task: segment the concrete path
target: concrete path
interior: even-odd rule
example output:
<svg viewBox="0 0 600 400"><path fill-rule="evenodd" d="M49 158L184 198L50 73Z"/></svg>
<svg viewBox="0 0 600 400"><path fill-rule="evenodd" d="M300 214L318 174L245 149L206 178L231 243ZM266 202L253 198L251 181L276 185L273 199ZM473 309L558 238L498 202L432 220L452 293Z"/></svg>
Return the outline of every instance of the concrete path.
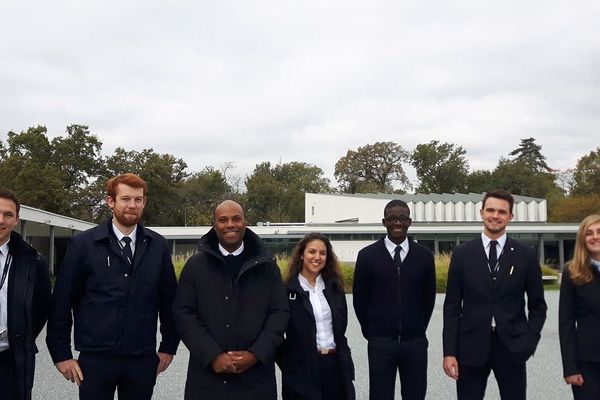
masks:
<svg viewBox="0 0 600 400"><path fill-rule="evenodd" d="M528 400L564 400L572 398L570 388L563 382L558 337L558 291L549 291L545 293L548 306L548 317L542 334L542 338L535 356L527 363L528 379ZM454 382L445 376L442 369L442 348L441 343L443 295L438 295L434 312L428 332L429 342L428 400L456 399ZM62 379L52 364L43 339L45 331L38 340L40 351L37 358L36 378L33 395L33 399L50 400L74 400L78 398L76 386ZM153 399L161 400L182 399L189 355L185 346L181 345L173 363L167 371L159 376L155 389ZM357 374L355 383L358 400L368 399L368 369L365 339L361 336L358 324L352 308L352 297L348 294L349 314L349 326L347 334L352 349ZM489 382L485 399L499 399L497 385L492 375ZM400 399L399 383L397 383L397 399Z"/></svg>

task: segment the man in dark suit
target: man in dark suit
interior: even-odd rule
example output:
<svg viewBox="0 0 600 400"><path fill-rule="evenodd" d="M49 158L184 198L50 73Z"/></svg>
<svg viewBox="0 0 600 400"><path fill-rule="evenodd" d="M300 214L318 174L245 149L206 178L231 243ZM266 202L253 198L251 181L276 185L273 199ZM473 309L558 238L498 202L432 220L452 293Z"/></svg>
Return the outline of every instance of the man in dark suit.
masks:
<svg viewBox="0 0 600 400"><path fill-rule="evenodd" d="M120 400L150 400L157 375L168 368L180 342L171 310L177 285L168 243L162 236L142 226L140 222L147 197L147 185L139 176L128 173L111 178L106 185L107 191L106 202L113 214L106 222L78 235L71 241L58 275L53 294L46 339L51 356L57 369L64 378L78 384L80 400L112 400L116 389ZM76 360L71 352L71 329L74 324L75 348L81 352ZM161 342L157 350L157 324L160 317Z"/></svg>
<svg viewBox="0 0 600 400"><path fill-rule="evenodd" d="M387 236L361 250L358 255L354 274L353 297L354 308L364 336L368 341L369 377L370 399L393 399L395 392L396 369L400 375L402 399L424 400L426 394L427 380L427 346L426 330L435 304L435 270L433 254L429 249L407 237L407 231L411 224L410 211L406 203L400 200L392 200L385 207L382 222L387 230Z"/></svg>
<svg viewBox="0 0 600 400"><path fill-rule="evenodd" d="M485 194L480 212L485 227L481 237L460 245L454 251L449 268L447 290L444 305L443 349L444 353L443 367L446 374L457 381L458 400L483 399L489 374L493 370L499 386L501 398L508 400L526 399L526 361L535 351L546 316L547 307L544 298L540 265L534 250L521 244L507 236L506 228L513 216L514 197L502 188ZM525 293L527 297L528 316L525 312Z"/></svg>
<svg viewBox="0 0 600 400"><path fill-rule="evenodd" d="M0 188L0 355L0 398L6 400L30 400L34 377L35 355L37 351L35 340L46 322L48 305L50 294L50 282L48 266L42 257L20 235L13 231L19 221L20 202L12 191Z"/></svg>

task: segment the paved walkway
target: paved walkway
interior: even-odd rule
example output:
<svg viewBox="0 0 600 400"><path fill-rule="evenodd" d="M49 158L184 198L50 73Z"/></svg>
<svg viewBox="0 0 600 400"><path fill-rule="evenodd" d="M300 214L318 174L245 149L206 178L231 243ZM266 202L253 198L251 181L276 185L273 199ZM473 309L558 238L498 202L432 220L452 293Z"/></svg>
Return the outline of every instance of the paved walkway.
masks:
<svg viewBox="0 0 600 400"><path fill-rule="evenodd" d="M528 400L564 400L572 398L570 388L563 382L558 337L558 291L549 291L545 293L549 310L547 319L535 357L528 362ZM442 327L442 306L445 295L438 295L434 312L428 332L429 342L429 382L427 399L456 399L454 382L445 376L441 367L442 361L441 333ZM48 400L74 400L78 399L76 387L62 378L52 365L43 338L38 339L39 352L37 359L36 380L33 395L33 399ZM185 346L181 345L173 363L167 371L159 376L153 398L159 400L182 399L189 355ZM358 324L351 306L352 299L350 294L348 298L350 311L348 333L349 343L352 348L357 375L355 383L357 392L357 400L368 399L368 370L366 352L366 341L362 338ZM489 382L486 399L499 399L497 386L492 376ZM400 398L398 385L396 399Z"/></svg>

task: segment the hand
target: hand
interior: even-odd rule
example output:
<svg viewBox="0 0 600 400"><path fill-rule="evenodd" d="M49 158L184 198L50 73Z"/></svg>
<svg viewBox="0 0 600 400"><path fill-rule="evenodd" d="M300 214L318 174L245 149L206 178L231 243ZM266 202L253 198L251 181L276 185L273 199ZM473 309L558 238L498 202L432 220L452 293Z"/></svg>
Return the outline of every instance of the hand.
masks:
<svg viewBox="0 0 600 400"><path fill-rule="evenodd" d="M566 383L570 385L578 386L582 386L584 384L584 380L582 375L580 374L574 374L576 375L571 375L564 378Z"/></svg>
<svg viewBox="0 0 600 400"><path fill-rule="evenodd" d="M79 365L78 361L74 359L69 359L71 360L67 360L60 362L56 363L55 365L57 369L65 378L65 379L77 384L79 386L83 380L83 375Z"/></svg>
<svg viewBox="0 0 600 400"><path fill-rule="evenodd" d="M458 362L455 356L445 356L443 362L443 369L447 376L455 380L458 380L459 376Z"/></svg>
<svg viewBox="0 0 600 400"><path fill-rule="evenodd" d="M174 356L166 353L158 352L157 354L159 358L159 362L157 368L157 375L163 372L168 368L172 361Z"/></svg>
<svg viewBox="0 0 600 400"><path fill-rule="evenodd" d="M216 373L236 373L237 371L235 366L229 354L227 353L221 353L212 361L211 365L213 369Z"/></svg>
<svg viewBox="0 0 600 400"><path fill-rule="evenodd" d="M252 352L246 351L230 351L228 353L232 360L236 368L236 373L241 373L245 371L252 366L257 362L257 358Z"/></svg>

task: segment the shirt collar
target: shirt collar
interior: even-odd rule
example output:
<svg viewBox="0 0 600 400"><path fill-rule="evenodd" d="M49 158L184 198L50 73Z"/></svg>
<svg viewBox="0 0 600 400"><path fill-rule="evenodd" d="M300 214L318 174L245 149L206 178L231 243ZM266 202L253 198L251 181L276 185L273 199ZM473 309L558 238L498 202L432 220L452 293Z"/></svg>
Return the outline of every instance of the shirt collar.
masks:
<svg viewBox="0 0 600 400"><path fill-rule="evenodd" d="M589 261L590 261L590 265L595 268L599 273L600 271L600 260L596 260L592 258L590 258Z"/></svg>
<svg viewBox="0 0 600 400"><path fill-rule="evenodd" d="M112 225L114 234L120 242L126 236L130 237L133 245L135 245L136 241L137 230L137 226L129 235L124 235L117 227L113 221Z"/></svg>
<svg viewBox="0 0 600 400"><path fill-rule="evenodd" d="M10 238L1 246L0 247L0 251L1 251L3 256L6 256L8 254L9 250L9 245Z"/></svg>
<svg viewBox="0 0 600 400"><path fill-rule="evenodd" d="M321 274L318 275L316 279L316 283L314 287L310 285L310 284L307 279L302 274L298 274L298 276L299 282L302 288L306 291L316 290L319 291L323 290L325 287L324 281L322 278Z"/></svg>
<svg viewBox="0 0 600 400"><path fill-rule="evenodd" d="M385 245L388 251L393 256L395 252L395 248L397 247L397 244L396 244L390 240L387 234L384 240ZM409 244L408 235L405 239L400 245L405 255L408 253L409 248Z"/></svg>
<svg viewBox="0 0 600 400"><path fill-rule="evenodd" d="M505 232L502 236L497 239L495 239L500 247L500 249L503 249L507 240L507 235ZM482 232L481 236L484 248L486 249L489 247L490 243L492 240L483 233Z"/></svg>
<svg viewBox="0 0 600 400"><path fill-rule="evenodd" d="M242 242L241 246L233 252L230 252L223 247L220 242L218 245L219 250L224 257L225 255L225 257L231 254L232 255L237 256L241 254L243 252L244 248L244 243Z"/></svg>

